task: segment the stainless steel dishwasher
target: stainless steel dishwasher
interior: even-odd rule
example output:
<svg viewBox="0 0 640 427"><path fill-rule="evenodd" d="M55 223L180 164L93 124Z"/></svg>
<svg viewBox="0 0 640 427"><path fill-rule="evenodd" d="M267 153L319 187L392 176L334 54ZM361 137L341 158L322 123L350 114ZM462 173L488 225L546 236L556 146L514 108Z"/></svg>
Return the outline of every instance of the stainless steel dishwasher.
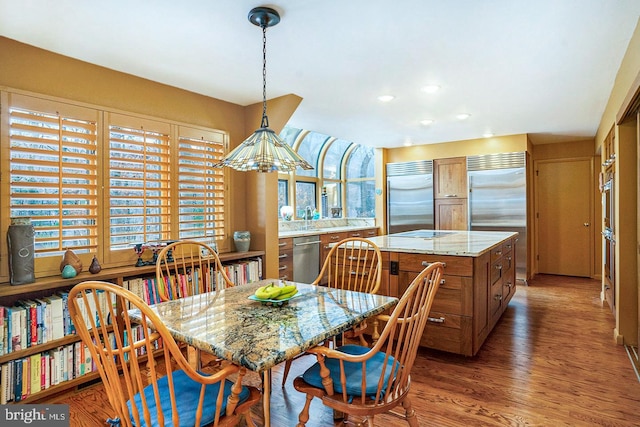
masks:
<svg viewBox="0 0 640 427"><path fill-rule="evenodd" d="M297 282L310 283L315 280L319 273L320 258L320 239L318 235L295 237L293 239L293 280Z"/></svg>

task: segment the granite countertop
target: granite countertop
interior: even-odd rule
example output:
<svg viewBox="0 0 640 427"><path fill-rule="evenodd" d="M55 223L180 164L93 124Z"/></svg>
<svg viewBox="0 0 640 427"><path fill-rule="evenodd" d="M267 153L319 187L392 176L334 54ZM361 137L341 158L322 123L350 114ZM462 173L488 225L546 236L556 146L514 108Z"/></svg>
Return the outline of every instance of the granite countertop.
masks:
<svg viewBox="0 0 640 427"><path fill-rule="evenodd" d="M416 230L415 231L368 238L373 242L383 251L443 255L466 256L476 257L481 255L509 239L518 236L517 232L470 231Z"/></svg>
<svg viewBox="0 0 640 427"><path fill-rule="evenodd" d="M375 228L375 226L340 226L336 227L332 227L312 228L308 230L301 230L279 231L279 238L296 237L300 237L314 235L326 234L347 231L354 231L366 229Z"/></svg>
<svg viewBox="0 0 640 427"><path fill-rule="evenodd" d="M173 336L178 340L258 372L268 369L303 352L307 349L350 328L354 325L391 307L397 303L397 298L297 283L299 293L282 306L277 307L250 300L257 288L272 282L280 282L276 279L268 279L225 289L217 293L213 292L188 297L153 305L152 310L158 314ZM133 318L140 321L140 311L136 309L128 311Z"/></svg>

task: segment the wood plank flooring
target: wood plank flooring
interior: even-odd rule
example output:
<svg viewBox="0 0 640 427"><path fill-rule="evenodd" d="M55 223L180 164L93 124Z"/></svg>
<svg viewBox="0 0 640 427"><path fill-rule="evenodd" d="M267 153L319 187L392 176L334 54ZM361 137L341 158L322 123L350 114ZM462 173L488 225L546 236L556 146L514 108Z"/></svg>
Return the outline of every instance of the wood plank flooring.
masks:
<svg viewBox="0 0 640 427"><path fill-rule="evenodd" d="M599 298L600 282L588 279L539 275L526 286L520 286L505 313L477 356L470 358L422 349L413 370L412 400L422 426L470 426L640 426L640 384L624 348L613 342L614 319L607 306L601 306ZM293 389L291 382L295 375L313 362L311 357L297 359L293 365L286 388L280 389L281 369L276 369L273 376L272 427L295 426L304 397ZM70 404L71 426L105 426L104 421L111 413L100 384L59 398L57 402ZM340 426L341 422L334 422L330 411L316 399L312 404L309 427ZM392 416L376 417L376 426L384 427L407 426L404 422ZM262 407L255 407L253 420L262 425ZM259 377L254 375L249 378L250 383L259 384Z"/></svg>

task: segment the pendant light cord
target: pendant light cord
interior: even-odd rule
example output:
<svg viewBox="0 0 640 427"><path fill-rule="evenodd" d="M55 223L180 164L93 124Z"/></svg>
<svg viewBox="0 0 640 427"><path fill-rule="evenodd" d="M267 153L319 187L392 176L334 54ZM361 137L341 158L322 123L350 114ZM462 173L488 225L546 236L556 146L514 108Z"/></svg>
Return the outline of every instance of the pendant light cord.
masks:
<svg viewBox="0 0 640 427"><path fill-rule="evenodd" d="M262 25L263 35L263 91L263 110L261 126L263 128L268 128L269 126L268 120L266 112L267 107L266 92L266 32L267 24Z"/></svg>

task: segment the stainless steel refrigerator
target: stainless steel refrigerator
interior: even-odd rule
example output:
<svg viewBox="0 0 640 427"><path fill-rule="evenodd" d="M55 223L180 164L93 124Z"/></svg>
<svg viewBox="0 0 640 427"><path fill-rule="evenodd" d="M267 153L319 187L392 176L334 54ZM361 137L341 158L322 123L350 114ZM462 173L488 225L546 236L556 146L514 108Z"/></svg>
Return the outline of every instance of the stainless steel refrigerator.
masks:
<svg viewBox="0 0 640 427"><path fill-rule="evenodd" d="M525 152L518 152L473 156L467 157L467 168L469 187L469 209L470 231L518 231L516 275L517 279L526 282L527 242L526 158Z"/></svg>
<svg viewBox="0 0 640 427"><path fill-rule="evenodd" d="M387 163L386 167L387 177L387 229L389 234L420 229L434 229L433 165L431 159L412 162Z"/></svg>

